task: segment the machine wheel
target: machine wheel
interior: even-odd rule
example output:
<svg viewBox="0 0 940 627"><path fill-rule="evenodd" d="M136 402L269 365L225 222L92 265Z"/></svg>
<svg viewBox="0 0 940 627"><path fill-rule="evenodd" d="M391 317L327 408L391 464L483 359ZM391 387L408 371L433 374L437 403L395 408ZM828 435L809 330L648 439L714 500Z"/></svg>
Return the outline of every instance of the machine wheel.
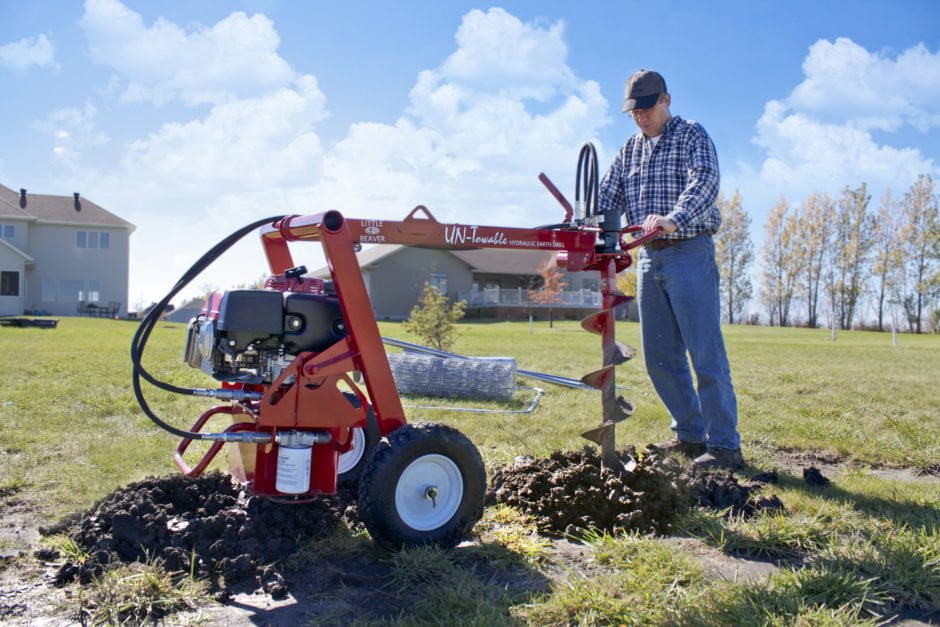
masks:
<svg viewBox="0 0 940 627"><path fill-rule="evenodd" d="M372 407L367 406L367 425L363 428L357 427L352 430L352 448L347 452L340 454L337 469L337 480L340 487L352 487L356 485L360 478L367 463L371 453L380 439L380 433ZM361 405L359 398L353 394L346 394L351 404L357 408Z"/></svg>
<svg viewBox="0 0 940 627"><path fill-rule="evenodd" d="M470 440L458 431L446 425L419 423L405 425L394 431L378 444L363 474L359 489L359 513L374 542L393 548L431 544L446 548L453 547L465 537L482 515L486 485L485 470L481 456Z"/></svg>

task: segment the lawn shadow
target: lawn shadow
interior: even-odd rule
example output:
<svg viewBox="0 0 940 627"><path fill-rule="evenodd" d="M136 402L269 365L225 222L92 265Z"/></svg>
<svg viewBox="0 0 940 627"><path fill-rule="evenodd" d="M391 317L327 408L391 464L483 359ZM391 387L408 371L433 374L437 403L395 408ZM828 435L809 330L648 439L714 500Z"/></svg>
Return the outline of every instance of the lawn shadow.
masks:
<svg viewBox="0 0 940 627"><path fill-rule="evenodd" d="M291 591L289 597L281 600L244 588L218 606L205 610L204 615L212 621L248 622L259 625L284 624L352 624L437 623L444 615L450 623L492 624L511 623L509 607L528 602L550 590L551 581L518 554L494 543L468 543L457 548L445 551L430 549L416 560L408 550L397 552L382 550L367 544L356 550L319 554L301 567L284 572Z"/></svg>
<svg viewBox="0 0 940 627"><path fill-rule="evenodd" d="M846 489L833 480L824 486L812 485L802 478L794 475L787 471L779 472L781 486L802 491L806 493L849 503L859 511L873 517L878 517L896 523L904 524L915 530L925 530L937 528L940 524L940 501L935 505L915 503L909 501L868 495Z"/></svg>

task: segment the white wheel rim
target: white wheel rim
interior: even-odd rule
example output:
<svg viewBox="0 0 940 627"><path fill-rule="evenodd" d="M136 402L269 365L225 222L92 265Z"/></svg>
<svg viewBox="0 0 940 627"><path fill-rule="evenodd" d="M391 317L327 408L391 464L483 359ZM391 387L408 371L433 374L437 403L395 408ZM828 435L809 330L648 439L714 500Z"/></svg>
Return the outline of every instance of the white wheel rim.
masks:
<svg viewBox="0 0 940 627"><path fill-rule="evenodd" d="M395 492L395 503L397 512L402 521L411 528L420 531L429 531L439 528L450 520L459 508L463 493L463 479L458 467L450 458L437 454L429 454L416 459L405 468L398 480Z"/></svg>
<svg viewBox="0 0 940 627"><path fill-rule="evenodd" d="M339 456L337 470L338 474L343 474L353 469L359 462L362 458L365 451L365 442L366 438L364 429L357 427L352 430L352 448Z"/></svg>

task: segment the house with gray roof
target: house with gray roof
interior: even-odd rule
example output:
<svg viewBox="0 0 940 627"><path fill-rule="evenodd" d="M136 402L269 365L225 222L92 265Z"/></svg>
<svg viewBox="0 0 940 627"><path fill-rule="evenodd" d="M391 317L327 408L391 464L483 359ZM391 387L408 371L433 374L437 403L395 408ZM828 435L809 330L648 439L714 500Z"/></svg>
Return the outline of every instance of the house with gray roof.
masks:
<svg viewBox="0 0 940 627"><path fill-rule="evenodd" d="M59 315L102 312L123 316L127 314L129 271L129 240L135 226L76 193L71 196L32 194L21 188L18 193L0 183L0 315L21 315L26 312Z"/></svg>
<svg viewBox="0 0 940 627"><path fill-rule="evenodd" d="M581 272L561 271L564 288L553 304L532 302L532 290L540 288L542 281L540 270L554 255L549 251L504 249L451 250L420 248L400 245L379 244L362 250L357 256L363 278L377 320L405 320L417 302L426 283L432 284L452 300L466 300L468 318L524 319L531 314L536 318L559 317L580 318L600 308L599 273L595 271ZM329 278L329 270L325 267L311 273L316 277Z"/></svg>

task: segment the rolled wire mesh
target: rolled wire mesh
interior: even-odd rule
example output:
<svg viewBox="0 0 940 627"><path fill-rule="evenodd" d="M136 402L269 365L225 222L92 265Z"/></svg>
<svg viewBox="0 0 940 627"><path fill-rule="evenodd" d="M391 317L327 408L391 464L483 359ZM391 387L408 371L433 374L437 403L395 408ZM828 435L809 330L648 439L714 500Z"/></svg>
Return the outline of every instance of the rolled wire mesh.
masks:
<svg viewBox="0 0 940 627"><path fill-rule="evenodd" d="M448 398L507 401L512 400L516 390L516 361L512 358L472 358L468 359L446 358L408 352L387 354L398 391L403 394Z"/></svg>

